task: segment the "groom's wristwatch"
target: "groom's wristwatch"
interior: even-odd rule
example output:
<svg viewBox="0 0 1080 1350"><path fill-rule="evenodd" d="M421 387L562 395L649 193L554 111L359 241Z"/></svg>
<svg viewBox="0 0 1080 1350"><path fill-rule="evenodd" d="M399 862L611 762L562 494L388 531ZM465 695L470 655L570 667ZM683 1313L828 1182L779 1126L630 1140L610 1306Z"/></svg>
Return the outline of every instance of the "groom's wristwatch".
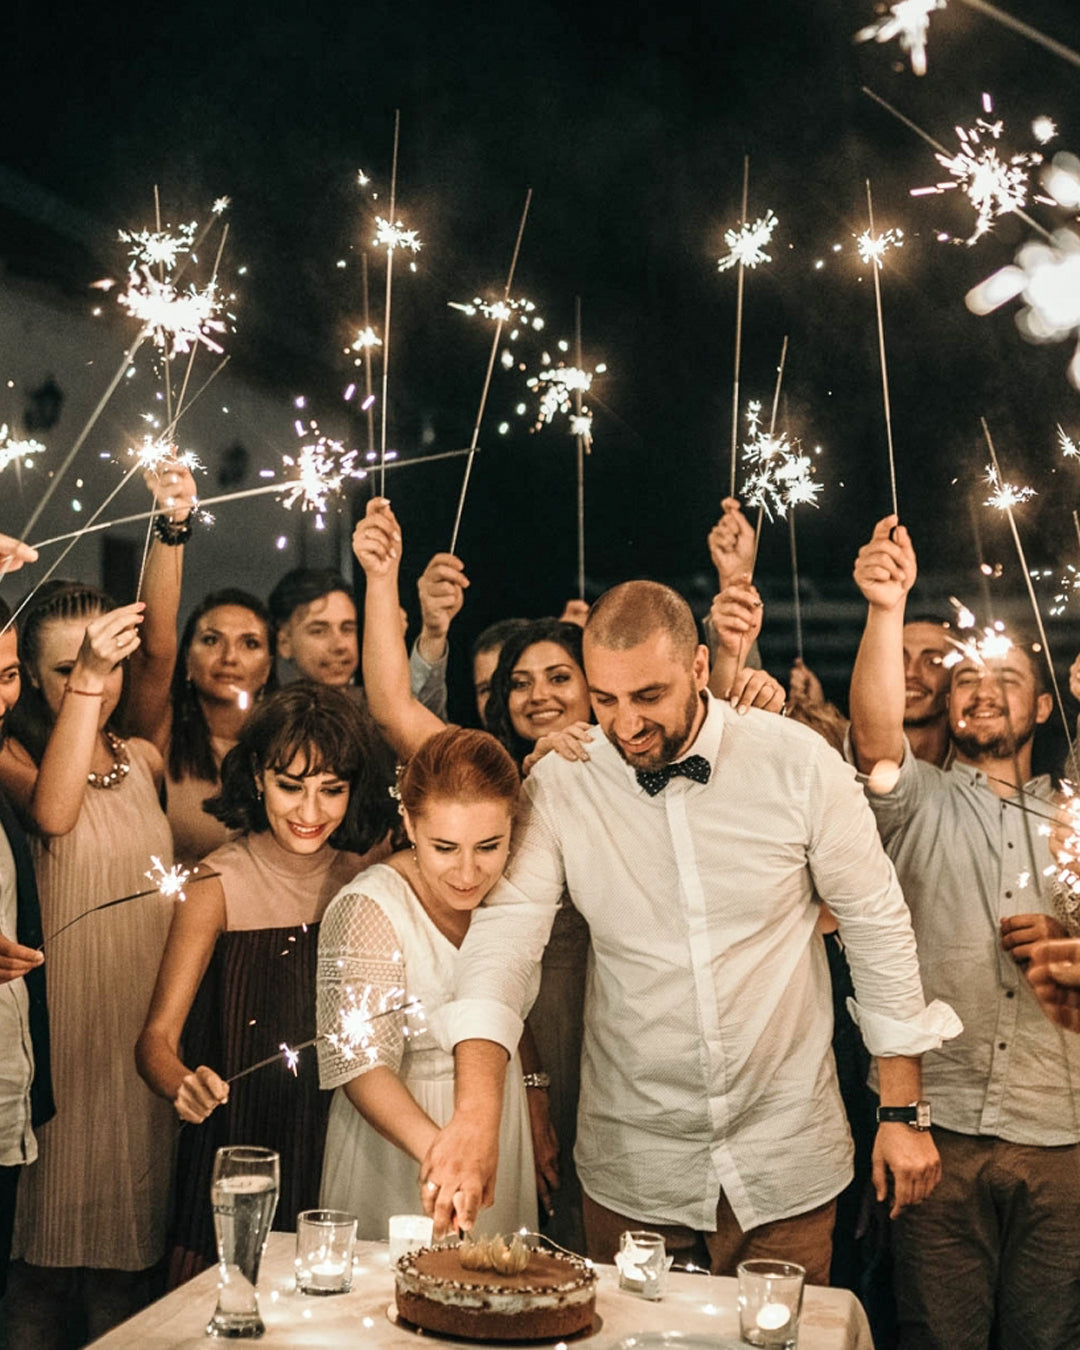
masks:
<svg viewBox="0 0 1080 1350"><path fill-rule="evenodd" d="M878 1106L876 1115L878 1123L904 1123L921 1132L928 1131L931 1126L931 1109L929 1101L920 1100L905 1106Z"/></svg>

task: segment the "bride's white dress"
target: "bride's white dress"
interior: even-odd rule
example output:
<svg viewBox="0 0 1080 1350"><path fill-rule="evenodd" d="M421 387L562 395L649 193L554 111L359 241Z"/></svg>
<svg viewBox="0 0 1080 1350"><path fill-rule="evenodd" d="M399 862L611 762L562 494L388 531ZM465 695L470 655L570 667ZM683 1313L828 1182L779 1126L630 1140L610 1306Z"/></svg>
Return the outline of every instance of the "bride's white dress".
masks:
<svg viewBox="0 0 1080 1350"><path fill-rule="evenodd" d="M394 868L381 863L360 874L337 895L325 912L319 936L317 1011L319 1032L333 1035L357 1006L370 1013L416 1000L423 1011L379 1017L371 1023L372 1042L352 1057L332 1043L319 1041L320 1086L335 1089L326 1138L320 1204L357 1215L360 1239L386 1240L390 1215L421 1212L417 1162L377 1133L362 1117L341 1089L343 1084L381 1064L396 1074L427 1114L442 1126L453 1112L454 1066L452 1054L437 1044L423 1016L453 999L458 949L439 931L404 878ZM494 1206L481 1212L477 1232L506 1232L537 1227L537 1204L529 1117L519 1058L515 1054L508 1068L501 1125Z"/></svg>

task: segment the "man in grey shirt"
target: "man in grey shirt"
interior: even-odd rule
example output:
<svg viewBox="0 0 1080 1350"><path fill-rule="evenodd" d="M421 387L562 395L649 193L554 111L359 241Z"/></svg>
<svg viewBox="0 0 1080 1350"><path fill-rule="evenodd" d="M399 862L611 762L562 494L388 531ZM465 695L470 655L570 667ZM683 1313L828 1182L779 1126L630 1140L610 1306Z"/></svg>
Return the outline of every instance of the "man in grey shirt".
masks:
<svg viewBox="0 0 1080 1350"><path fill-rule="evenodd" d="M903 626L906 597L916 577L916 558L907 532L892 515L881 521L856 561L855 579L870 607L851 686L852 748L886 849L893 860L912 915L926 996L948 1000L964 1020L963 1034L925 1056L922 1074L943 1167L943 1182L926 1204L901 1216L894 1230L902 1350L985 1350L989 1346L1076 1350L1080 1336L1080 1039L1067 1036L1043 1014L1023 972L1037 942L1061 934L1044 869L1050 861L1036 815L1053 816L1049 779L1031 779L1032 736L1053 710L1041 659L1027 647L997 641L991 654L957 649L948 707L955 757L948 771L916 759L903 734L904 700Z"/></svg>

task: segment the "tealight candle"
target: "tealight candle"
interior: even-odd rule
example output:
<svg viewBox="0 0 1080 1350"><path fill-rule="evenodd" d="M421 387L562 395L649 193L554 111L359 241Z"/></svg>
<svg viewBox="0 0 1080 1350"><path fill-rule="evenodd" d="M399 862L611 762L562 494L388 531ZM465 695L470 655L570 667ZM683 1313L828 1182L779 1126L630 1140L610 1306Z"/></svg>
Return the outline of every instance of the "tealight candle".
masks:
<svg viewBox="0 0 1080 1350"><path fill-rule="evenodd" d="M353 1216L339 1211L314 1210L301 1212L297 1217L296 1268L296 1282L299 1292L322 1295L344 1293L351 1289L353 1252L355 1239L356 1221Z"/></svg>
<svg viewBox="0 0 1080 1350"><path fill-rule="evenodd" d="M755 1318L756 1325L763 1330L778 1330L785 1326L790 1319L791 1313L789 1308L782 1304L770 1302L764 1304L758 1311Z"/></svg>

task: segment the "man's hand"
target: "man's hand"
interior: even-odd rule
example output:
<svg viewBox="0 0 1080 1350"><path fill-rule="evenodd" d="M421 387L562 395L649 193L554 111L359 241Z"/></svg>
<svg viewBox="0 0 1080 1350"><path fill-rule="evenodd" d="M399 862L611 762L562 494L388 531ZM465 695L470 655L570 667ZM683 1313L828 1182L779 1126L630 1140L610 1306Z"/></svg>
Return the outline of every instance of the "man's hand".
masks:
<svg viewBox="0 0 1080 1350"><path fill-rule="evenodd" d="M731 496L723 500L722 506L724 514L710 532L708 538L710 556L718 574L719 586L722 590L736 579L750 576L754 560L754 529L741 510L739 501Z"/></svg>
<svg viewBox="0 0 1080 1350"><path fill-rule="evenodd" d="M367 502L365 518L358 522L354 530L352 541L353 552L368 578L385 578L396 572L401 553L401 531L388 499L374 497Z"/></svg>
<svg viewBox="0 0 1080 1350"><path fill-rule="evenodd" d="M434 1219L434 1237L438 1239L455 1229L471 1231L480 1209L490 1207L494 1199L494 1186L498 1160L498 1115L494 1120L463 1116L456 1112L436 1137L423 1160L420 1173L423 1211Z"/></svg>
<svg viewBox="0 0 1080 1350"><path fill-rule="evenodd" d="M1067 937L1066 930L1056 918L1043 913L1029 913L1000 918L1001 939L1004 950L1008 952L1018 964L1030 961L1035 943Z"/></svg>
<svg viewBox="0 0 1080 1350"><path fill-rule="evenodd" d="M568 599L559 618L559 622L569 622L584 627L590 608L589 603L581 599Z"/></svg>
<svg viewBox="0 0 1080 1350"><path fill-rule="evenodd" d="M38 553L33 547L5 534L0 534L0 575L18 570L25 564L37 561Z"/></svg>
<svg viewBox="0 0 1080 1350"><path fill-rule="evenodd" d="M784 688L767 671L743 667L737 674L727 698L738 714L745 714L752 706L778 715L783 709L786 701Z"/></svg>
<svg viewBox="0 0 1080 1350"><path fill-rule="evenodd" d="M763 616L763 606L759 593L750 580L749 574L745 573L736 580L732 580L713 600L710 610L710 618L719 649L736 660L742 660L760 634Z"/></svg>
<svg viewBox="0 0 1080 1350"><path fill-rule="evenodd" d="M592 737L595 727L587 722L577 722L560 731L542 736L535 742L533 750L526 756L522 764L522 777L527 776L535 765L549 753L554 752L566 760L588 762L589 756L587 747L592 741Z"/></svg>
<svg viewBox="0 0 1080 1350"><path fill-rule="evenodd" d="M535 1178L538 1198L545 1212L550 1216L554 1213L551 1194L560 1184L558 1165L559 1146L557 1137L550 1119L548 1094L546 1090L529 1087L526 1092L534 1157Z"/></svg>
<svg viewBox="0 0 1080 1350"><path fill-rule="evenodd" d="M465 588L470 584L460 559L449 553L437 553L432 557L417 583L422 619L422 627L419 639L419 651L421 656L430 663L440 660L445 653L447 637L451 623L462 608Z"/></svg>
<svg viewBox="0 0 1080 1350"><path fill-rule="evenodd" d="M929 1132L918 1131L906 1124L893 1122L879 1124L872 1154L872 1177L876 1196L879 1201L885 1201L888 1193L888 1179L891 1174L893 1185L893 1201L889 1216L893 1220L908 1206L920 1203L928 1197L941 1179L941 1166L939 1154Z"/></svg>
<svg viewBox="0 0 1080 1350"><path fill-rule="evenodd" d="M898 523L898 516L889 515L877 523L870 541L859 550L854 570L855 581L870 607L891 612L904 602L907 593L914 584L917 574L916 556L906 528Z"/></svg>
<svg viewBox="0 0 1080 1350"><path fill-rule="evenodd" d="M157 509L166 515L171 524L179 524L187 520L197 501L197 488L190 469L177 459L162 460L156 469L147 469L143 475L144 482L153 494Z"/></svg>
<svg viewBox="0 0 1080 1350"><path fill-rule="evenodd" d="M1027 972L1027 977L1044 1011L1050 1019L1070 1031L1080 1032L1080 938L1066 938L1037 944L1033 949Z"/></svg>
<svg viewBox="0 0 1080 1350"><path fill-rule="evenodd" d="M0 984L12 981L25 975L31 970L42 964L44 957L42 952L23 946L0 934Z"/></svg>

